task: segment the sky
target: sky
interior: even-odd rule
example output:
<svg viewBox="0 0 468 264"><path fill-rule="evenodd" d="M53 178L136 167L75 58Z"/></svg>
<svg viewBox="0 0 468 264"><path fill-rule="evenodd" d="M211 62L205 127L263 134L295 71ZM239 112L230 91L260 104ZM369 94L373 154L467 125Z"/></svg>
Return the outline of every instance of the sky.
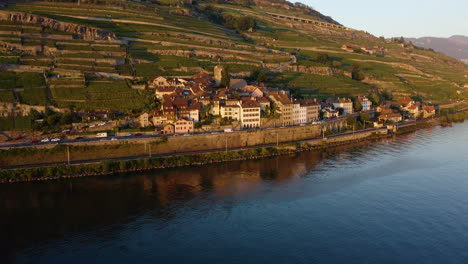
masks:
<svg viewBox="0 0 468 264"><path fill-rule="evenodd" d="M294 0L290 2L295 2L299 1L312 7L323 14L331 17L345 26L366 31L376 36L395 37L424 37L428 36L435 37L449 37L453 35L463 35L468 36L468 0L389 0L385 1L367 0Z"/></svg>

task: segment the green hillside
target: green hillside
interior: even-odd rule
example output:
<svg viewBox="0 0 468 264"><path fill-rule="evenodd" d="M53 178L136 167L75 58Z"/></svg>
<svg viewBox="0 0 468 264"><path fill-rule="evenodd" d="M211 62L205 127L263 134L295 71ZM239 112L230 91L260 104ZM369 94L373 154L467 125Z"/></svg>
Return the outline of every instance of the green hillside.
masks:
<svg viewBox="0 0 468 264"><path fill-rule="evenodd" d="M0 60L2 71L0 75L0 101L37 105L53 105L59 107L74 107L78 109L109 109L142 110L145 106L147 92L131 88L143 84L150 78L157 76L174 76L189 77L202 70L211 71L216 64L225 65L233 76L247 76L254 81L260 71L266 73L262 79L268 86L289 89L299 96L356 95L367 94L371 91L390 91L396 98L408 95L419 96L427 100L445 102L467 98L468 91L462 92L468 81L468 69L466 65L445 55L395 40L389 41L355 30L343 27L331 18L303 5L294 5L284 1L241 0L235 1L174 1L170 0L148 1L96 0L36 1L25 3L12 1L0 11ZM354 50L347 51L341 48L344 44L354 46ZM365 45L373 54L367 54L363 49Z"/></svg>

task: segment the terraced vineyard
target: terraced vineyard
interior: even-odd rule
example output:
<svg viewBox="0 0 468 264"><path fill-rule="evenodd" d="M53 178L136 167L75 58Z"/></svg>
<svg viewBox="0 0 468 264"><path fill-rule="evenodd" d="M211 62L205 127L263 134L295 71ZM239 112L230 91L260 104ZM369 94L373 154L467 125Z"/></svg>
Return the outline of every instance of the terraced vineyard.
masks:
<svg viewBox="0 0 468 264"><path fill-rule="evenodd" d="M51 105L81 109L112 109L143 110L147 93L132 89L131 84L143 84L150 78L157 76L191 76L203 70L212 71L215 65L221 64L228 68L232 75L248 76L260 71L266 71L265 83L270 86L296 90L297 95L355 95L366 94L375 89L392 91L395 96L418 95L431 100L446 101L467 98L467 92L460 92L468 81L468 70L464 64L447 56L407 44L384 40L360 31L338 27L334 21L306 10L295 8L287 10L280 5L269 5L262 1L247 7L235 4L226 5L202 1L197 5L167 0L154 4L120 0L81 1L80 5L74 1L14 3L0 11L0 42L1 46L0 101L7 103L19 103L33 105ZM248 30L236 30L213 20L213 10L224 15L247 16L255 19L256 26ZM371 54L349 52L340 48L343 44L368 47L382 51ZM365 78L361 81L352 79L351 72L357 64ZM283 14L294 18L284 19L270 14ZM320 23L303 22L310 20Z"/></svg>

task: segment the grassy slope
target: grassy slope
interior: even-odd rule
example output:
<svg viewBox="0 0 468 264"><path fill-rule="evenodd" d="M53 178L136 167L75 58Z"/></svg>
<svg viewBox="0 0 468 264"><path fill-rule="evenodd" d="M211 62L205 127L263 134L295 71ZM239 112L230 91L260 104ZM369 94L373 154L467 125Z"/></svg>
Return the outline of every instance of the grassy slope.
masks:
<svg viewBox="0 0 468 264"><path fill-rule="evenodd" d="M225 12L238 15L245 14L256 18L259 25L255 32L243 35L199 17L181 15L176 11L187 12L187 7L157 6L150 4L131 3L125 8L113 6L96 6L83 4L37 2L13 5L10 9L54 18L58 20L111 30L121 39L132 38L128 45L112 43L77 40L52 40L47 38L27 37L27 33L39 33L42 29L37 25L23 25L1 22L0 31L12 31L23 35L0 34L1 41L25 45L45 45L68 53L54 56L19 56L15 53L7 53L0 56L3 63L41 66L47 68L54 64L57 69L81 72L99 71L132 76L143 80L157 75L180 76L194 74L181 71L181 66L200 67L210 71L219 59L201 56L188 57L179 53L175 55L175 51L185 52L194 51L227 55L221 62L231 66L232 71L261 69L251 64L289 61L288 52L296 55L298 65L316 67L330 66L319 63L313 59L320 53L327 53L337 69L350 72L353 64L359 64L367 79L362 83L341 75L327 76L285 71L269 75L268 83L275 86L301 90L310 89L305 93L318 95L329 94L346 95L365 94L370 90L376 88L392 90L396 96L419 95L432 100L450 100L461 99L464 95L457 95L456 91L468 81L468 67L439 53L400 46L395 43L389 43L361 32L319 28L285 20L274 20L262 12L285 13L281 8L255 6L251 8L229 5L216 5ZM89 86L94 80L81 81L82 87L59 86L51 88L51 100L59 106L73 105L79 108L116 108L123 105L119 98L131 98L124 106L128 109L141 108L143 103L137 103L141 95L119 88L110 93L105 88ZM49 103L43 88L34 89L30 88L15 93L9 90L12 86L7 77L0 82L0 87L7 87L0 90L0 101L20 101L31 104L44 104ZM386 47L385 57L350 53L339 49L344 44ZM80 58L105 59L127 58L126 64L117 66L104 62L79 60ZM82 17L101 17L115 20L105 22L86 19ZM48 33L70 35L66 33L49 30ZM43 87L42 81L37 81L34 87ZM101 47L95 44L108 44ZM295 15L288 10L288 15ZM304 17L303 13L296 16Z"/></svg>

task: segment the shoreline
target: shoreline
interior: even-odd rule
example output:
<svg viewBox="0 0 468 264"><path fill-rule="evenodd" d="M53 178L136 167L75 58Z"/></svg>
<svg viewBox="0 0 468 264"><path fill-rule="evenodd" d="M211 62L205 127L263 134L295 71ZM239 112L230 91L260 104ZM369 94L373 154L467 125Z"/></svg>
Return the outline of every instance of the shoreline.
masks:
<svg viewBox="0 0 468 264"><path fill-rule="evenodd" d="M352 133L348 132L323 138L304 140L279 144L275 146L256 146L246 149L209 152L197 154L182 154L171 156L122 160L114 159L104 160L90 164L84 164L68 165L60 164L28 168L23 168L4 170L0 170L0 184L30 182L39 182L55 180L88 177L103 176L121 173L168 169L195 166L202 166L217 163L261 159L293 154L308 151L318 151L325 150L342 146L348 146L367 141L374 141L416 131L427 127L442 125L440 118L427 120L404 127L399 128L397 132L389 132L387 128L375 129L368 131L356 131Z"/></svg>

